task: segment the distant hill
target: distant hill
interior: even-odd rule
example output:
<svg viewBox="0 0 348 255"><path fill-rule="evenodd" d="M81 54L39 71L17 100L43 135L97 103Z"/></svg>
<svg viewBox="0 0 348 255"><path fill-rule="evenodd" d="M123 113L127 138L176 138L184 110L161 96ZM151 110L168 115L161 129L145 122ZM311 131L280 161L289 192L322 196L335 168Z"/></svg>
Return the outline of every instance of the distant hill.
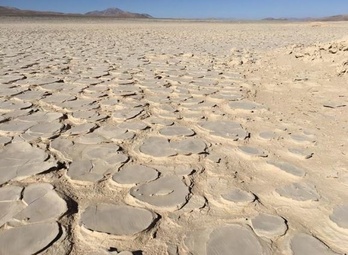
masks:
<svg viewBox="0 0 348 255"><path fill-rule="evenodd" d="M81 16L102 17L125 18L153 18L153 17L147 14L143 14L127 12L117 8L111 8L101 11L94 11L88 12L84 14L74 13L68 13L56 12L44 11L26 10L22 10L17 8L11 7L0 6L0 16Z"/></svg>
<svg viewBox="0 0 348 255"><path fill-rule="evenodd" d="M0 16L28 16L47 15L55 15L53 16L59 15L59 16L64 15L66 14L59 12L41 11L27 10L23 10L16 8L12 7L8 7L0 6Z"/></svg>
<svg viewBox="0 0 348 255"><path fill-rule="evenodd" d="M348 15L334 15L336 16L331 16L318 19L316 20L323 21L348 21Z"/></svg>
<svg viewBox="0 0 348 255"><path fill-rule="evenodd" d="M262 19L262 20L267 21L348 21L348 15L334 15L336 16L332 16L320 18L310 18L312 17L304 18L276 18L270 17Z"/></svg>
<svg viewBox="0 0 348 255"><path fill-rule="evenodd" d="M268 17L261 20L268 21L286 21L290 19L285 18L278 18Z"/></svg>
<svg viewBox="0 0 348 255"><path fill-rule="evenodd" d="M120 18L151 18L153 17L147 14L143 14L127 12L117 8L108 8L108 9L101 11L93 11L85 13L85 15L90 16L104 16Z"/></svg>

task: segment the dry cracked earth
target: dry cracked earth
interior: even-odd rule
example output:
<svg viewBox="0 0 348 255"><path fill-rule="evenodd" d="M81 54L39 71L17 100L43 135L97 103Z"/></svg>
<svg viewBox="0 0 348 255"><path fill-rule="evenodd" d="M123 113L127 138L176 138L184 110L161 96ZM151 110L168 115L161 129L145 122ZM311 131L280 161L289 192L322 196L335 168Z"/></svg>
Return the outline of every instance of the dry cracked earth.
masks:
<svg viewBox="0 0 348 255"><path fill-rule="evenodd" d="M348 253L348 41L344 37L348 28L348 23L252 23L153 21L124 21L89 19L27 19L1 18L0 28L0 254L97 254L240 255L282 254L287 255L331 255Z"/></svg>

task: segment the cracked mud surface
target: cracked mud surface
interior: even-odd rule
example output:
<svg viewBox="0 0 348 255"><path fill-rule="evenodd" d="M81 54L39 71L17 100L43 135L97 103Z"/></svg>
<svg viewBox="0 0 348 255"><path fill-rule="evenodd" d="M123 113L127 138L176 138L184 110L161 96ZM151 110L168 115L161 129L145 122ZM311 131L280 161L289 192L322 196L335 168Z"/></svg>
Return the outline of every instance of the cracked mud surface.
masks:
<svg viewBox="0 0 348 255"><path fill-rule="evenodd" d="M198 254L274 254L295 255L318 254L348 254L348 244L348 135L348 71L346 61L348 56L347 23L247 23L156 21L149 22L92 19L85 23L78 19L27 19L1 18L0 61L0 254L157 254L179 255Z"/></svg>

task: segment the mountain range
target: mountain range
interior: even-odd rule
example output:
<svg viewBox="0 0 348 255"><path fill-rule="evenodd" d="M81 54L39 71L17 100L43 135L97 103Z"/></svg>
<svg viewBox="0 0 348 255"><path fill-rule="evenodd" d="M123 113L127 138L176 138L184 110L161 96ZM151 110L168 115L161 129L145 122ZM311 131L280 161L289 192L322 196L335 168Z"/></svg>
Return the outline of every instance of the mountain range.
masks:
<svg viewBox="0 0 348 255"><path fill-rule="evenodd" d="M348 15L336 15L334 16L326 17L319 20L324 21L348 21Z"/></svg>
<svg viewBox="0 0 348 255"><path fill-rule="evenodd" d="M93 11L85 13L85 15L92 16L105 16L123 18L152 18L152 16L148 14L143 14L127 12L117 8L108 8L108 9L101 11Z"/></svg>
<svg viewBox="0 0 348 255"><path fill-rule="evenodd" d="M304 18L276 18L270 17L262 19L265 21L348 21L348 15L334 15L336 16L331 16L319 18L310 18L312 17Z"/></svg>
<svg viewBox="0 0 348 255"><path fill-rule="evenodd" d="M145 19L154 18L148 14L135 13L124 11L118 8L110 8L100 11L97 10L88 12L83 14L79 13L69 13L46 11L24 10L12 7L0 6L0 16L74 16L78 17L82 16L91 17L102 17L125 18L140 18ZM269 17L262 20L269 21L348 21L348 15L334 15L336 16L331 16L320 18L277 18Z"/></svg>
<svg viewBox="0 0 348 255"><path fill-rule="evenodd" d="M17 8L11 7L0 6L0 16L80 16L103 17L126 18L153 18L151 15L147 14L134 13L121 10L122 9L114 8L109 8L105 10L101 11L93 11L82 14L78 13L66 13L58 12L44 11L26 10L22 10Z"/></svg>

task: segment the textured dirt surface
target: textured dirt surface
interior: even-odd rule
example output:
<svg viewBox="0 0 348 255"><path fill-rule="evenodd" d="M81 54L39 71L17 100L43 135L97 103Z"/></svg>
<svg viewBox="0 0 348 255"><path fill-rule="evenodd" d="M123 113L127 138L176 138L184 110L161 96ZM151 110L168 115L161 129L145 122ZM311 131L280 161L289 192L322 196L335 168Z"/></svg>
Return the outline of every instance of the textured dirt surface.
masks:
<svg viewBox="0 0 348 255"><path fill-rule="evenodd" d="M29 19L1 18L0 28L0 254L198 254L278 254L291 255L348 253L348 61L347 23L238 23L216 22L86 20L72 19Z"/></svg>

